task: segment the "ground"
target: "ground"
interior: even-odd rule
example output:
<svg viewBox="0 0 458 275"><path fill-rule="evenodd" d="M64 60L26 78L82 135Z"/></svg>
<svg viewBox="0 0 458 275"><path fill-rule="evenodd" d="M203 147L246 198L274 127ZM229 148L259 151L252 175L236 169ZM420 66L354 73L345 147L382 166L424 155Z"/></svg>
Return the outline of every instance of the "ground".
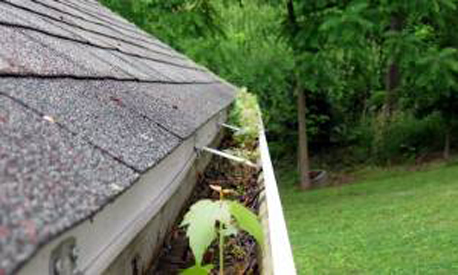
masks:
<svg viewBox="0 0 458 275"><path fill-rule="evenodd" d="M337 187L325 188L304 193L298 191L294 185L295 176L291 169L279 169L279 183L291 242L293 246L295 261L299 274L458 274L458 164L434 164L420 171L410 171L404 168L387 170L375 169L367 169L353 174L354 182Z"/></svg>

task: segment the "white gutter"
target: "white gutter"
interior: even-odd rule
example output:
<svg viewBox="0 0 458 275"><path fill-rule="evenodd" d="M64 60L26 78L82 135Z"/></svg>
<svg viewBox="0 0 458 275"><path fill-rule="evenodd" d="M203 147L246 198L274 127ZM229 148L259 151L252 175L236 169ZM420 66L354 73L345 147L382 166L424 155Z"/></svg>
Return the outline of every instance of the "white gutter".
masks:
<svg viewBox="0 0 458 275"><path fill-rule="evenodd" d="M132 272L131 263L137 252L141 256L138 261L143 263L138 270L145 270L145 264L150 263L148 257L153 257L154 247L160 245L168 227L174 222L174 217L178 215L182 204L188 197L193 188L193 184L199 173L199 169L191 166L198 156L194 148L203 148L210 146L220 129L221 125L226 119L226 112L222 111L196 132L194 136L185 141L166 158L155 167L146 172L136 184L91 219L86 221L67 232L42 248L18 273L19 275L54 274L50 262L54 250L67 240L74 239L78 250L77 269L86 275L97 275L101 274L120 275L138 274ZM277 186L262 122L260 121L259 142L265 190L265 200L261 207L266 208L267 216L263 221L266 225L266 242L265 249L267 253L262 255L268 264L262 274L289 275L296 275L291 247L288 236ZM207 152L214 150L208 147ZM147 226L150 231L144 231ZM229 155L233 160L234 156ZM224 157L229 157L224 153Z"/></svg>
<svg viewBox="0 0 458 275"><path fill-rule="evenodd" d="M162 239L180 211L183 204L188 198L197 179L198 173L202 167L196 167L204 164L203 158L198 158L196 147L210 146L220 132L221 124L227 118L226 109L217 114L199 129L195 134L184 141L172 152L155 166L143 174L137 183L92 218L85 221L66 232L41 248L17 273L19 275L54 275L53 266L49 263L55 250L68 240L74 239L77 251L76 270L85 275L98 275L102 274L119 275L129 275L134 274L131 269L131 259L140 254L142 261L141 270L145 270L150 262L148 258L153 256L154 250L160 247ZM146 241L142 238L139 244L131 245L149 224L151 231ZM132 252L128 258L119 258L124 251ZM59 272L60 275L75 274Z"/></svg>
<svg viewBox="0 0 458 275"><path fill-rule="evenodd" d="M285 275L293 275L297 274L294 263L292 251L289 239L281 203L277 185L271 160L262 120L260 118L259 143L263 172L265 191L265 195L267 207L268 232L267 233L269 245L265 246L271 251L264 251L270 254L271 260L272 270L264 271L264 274ZM262 255L265 257L268 255Z"/></svg>

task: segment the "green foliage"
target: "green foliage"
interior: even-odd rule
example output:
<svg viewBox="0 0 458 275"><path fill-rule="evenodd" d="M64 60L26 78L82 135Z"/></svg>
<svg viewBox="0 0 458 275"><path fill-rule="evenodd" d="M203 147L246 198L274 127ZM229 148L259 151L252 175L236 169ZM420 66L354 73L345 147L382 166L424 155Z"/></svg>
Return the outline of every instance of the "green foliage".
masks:
<svg viewBox="0 0 458 275"><path fill-rule="evenodd" d="M232 149L225 149L228 153L247 159L255 163L259 158L259 150L257 150L257 143L259 132L260 114L261 114L256 96L248 92L246 88L242 88L237 95L229 116L229 123L233 125L237 126L241 129L233 133L233 140L238 144Z"/></svg>
<svg viewBox="0 0 458 275"><path fill-rule="evenodd" d="M447 124L451 124L458 114L458 84L457 80L458 68L458 61L457 50L453 48L443 48L445 49L430 48L423 58L418 61L418 76L415 84L423 93L416 93L416 97L412 97L412 100L415 104L416 111L422 115L437 111L447 120Z"/></svg>
<svg viewBox="0 0 458 275"><path fill-rule="evenodd" d="M287 0L292 4L296 25L292 24L284 1L276 0L265 1L257 0L244 1L236 0L137 0L103 0L104 3L138 25L199 62L229 81L254 93L259 101L266 126L273 157L288 155L297 148L297 110L294 91L296 77L306 92L308 109L307 118L308 136L312 154L327 148L350 146L354 153L384 151L354 146L357 129L361 129L367 124L391 128L411 130L398 125L380 124L378 119L385 109L388 101L394 102L397 113L414 114L419 120L432 115L440 115L445 122L441 127L451 128L458 122L458 89L456 81L458 73L458 33L451 26L458 24L457 0L407 1L378 0L374 1L352 0L346 1L324 0ZM394 86L395 95L387 96L388 66L394 64L398 70L399 77ZM404 153L398 150L399 156L389 154L394 158L402 157ZM401 135L415 139L413 135L406 133ZM373 140L383 139L374 134ZM367 129L361 133L374 133ZM379 157L371 154L370 160ZM436 148L435 142L429 149ZM239 137L243 143L244 135Z"/></svg>
<svg viewBox="0 0 458 275"><path fill-rule="evenodd" d="M234 201L230 201L229 206L230 212L234 218L237 224L241 229L246 231L256 239L259 244L263 244L263 233L262 228L259 223L257 216L245 207L239 203Z"/></svg>
<svg viewBox="0 0 458 275"><path fill-rule="evenodd" d="M379 137L375 136L372 147L373 149L373 156L376 162L383 163L389 163L393 161L411 160L428 152L435 150L440 150L444 133L443 123L440 116L436 115L431 115L423 119L417 119L410 115L401 115L393 119L390 124L383 127L383 131L378 133ZM372 126L377 128L377 125Z"/></svg>
<svg viewBox="0 0 458 275"><path fill-rule="evenodd" d="M189 10L178 9L172 8L172 3L188 3L203 2L198 0L150 1L143 0L135 1L111 0L102 0L105 4L142 28L176 48L229 81L241 87L245 87L257 96L262 109L264 122L269 130L270 138L281 140L290 140L290 136L295 136L295 132L291 130L297 122L296 107L290 81L294 65L292 52L287 43L279 39L280 27L279 23L283 14L283 1L279 0L262 1L258 0L243 1L235 0L218 0L204 1L211 5L212 12L208 13L204 12L202 6L194 6ZM205 29L209 27L212 31L195 31L193 25L194 19L190 16L182 16L184 13L193 14L192 17L201 16L201 21L206 22Z"/></svg>
<svg viewBox="0 0 458 275"><path fill-rule="evenodd" d="M235 125L242 127L242 130L235 133L233 138L239 143L241 148L247 147L252 148L252 143L256 142L259 132L259 117L260 111L258 108L258 103L257 99L255 95L251 94L244 88L238 92L234 105L230 114L229 122Z"/></svg>
<svg viewBox="0 0 458 275"><path fill-rule="evenodd" d="M448 90L457 88L457 84L456 75L458 71L457 49L451 48L438 49L434 47L428 49L428 52L417 62L418 66L418 71L419 75L417 81L418 86L423 87L428 91L432 90L440 93Z"/></svg>
<svg viewBox="0 0 458 275"><path fill-rule="evenodd" d="M228 236L237 234L238 228L246 231L254 237L259 244L263 243L262 227L256 215L239 203L234 201L222 200L218 201L204 200L200 200L192 206L185 216L181 226L187 227L187 235L189 239L191 249L195 255L196 266L186 270L187 274L202 274L209 266L202 267L202 259L205 252L216 237L216 224L220 225L219 229L220 239L223 240L223 236ZM221 240L220 244L220 250L223 251Z"/></svg>
<svg viewBox="0 0 458 275"><path fill-rule="evenodd" d="M205 38L211 38L224 35L221 24L221 17L217 6L214 1L208 0L171 0L167 1L159 0L102 0L103 3L138 25L146 31L155 34L157 37L166 41L171 45L181 50L186 50L194 43Z"/></svg>
<svg viewBox="0 0 458 275"><path fill-rule="evenodd" d="M189 268L185 270L180 274L184 275L206 275L210 273L214 266L212 265L207 265L203 266L194 266Z"/></svg>
<svg viewBox="0 0 458 275"><path fill-rule="evenodd" d="M217 221L227 225L231 223L231 219L229 209L227 204L221 201L216 202L208 200L201 200L192 206L189 211L185 216L181 226L187 226L187 235L190 241L190 246L195 256L196 264L197 266L201 266L201 262L205 251L216 237L216 233L215 226Z"/></svg>
<svg viewBox="0 0 458 275"><path fill-rule="evenodd" d="M355 154L366 152L364 158L385 162L403 158L407 155L415 155L426 149L437 149L438 134L433 135L435 140L425 138L422 142L416 137L433 131L427 119L405 118L384 122L379 114L384 112L385 105L388 100L395 100L402 117L408 117L410 113L420 114L424 117L438 114L448 121L455 120L457 107L456 84L458 58L455 52L457 47L456 36L452 35L445 24L443 18L453 21L452 14L456 15L456 1L375 1L371 2L355 0L351 1L290 1L289 16L284 16L283 33L296 53L296 69L300 74L300 79L309 98L318 93L327 98L331 105L330 115L323 116L332 124L332 129L326 128L327 123L320 122L310 125L309 130L314 136L323 140L319 133L326 133L330 141L346 147L354 139L360 139L365 146L352 146ZM389 75L387 68L394 63L400 77L392 86L397 91L393 99L386 97L385 82ZM445 123L436 123L435 133L444 134ZM316 141L312 138L311 146L331 146ZM454 41L453 48L442 46ZM317 116L313 111L308 116L313 118ZM363 130L364 124L372 126ZM362 133L366 136L361 138L357 132ZM378 131L370 129L377 126ZM320 118L325 114L318 113ZM417 129L410 125L417 125Z"/></svg>
<svg viewBox="0 0 458 275"><path fill-rule="evenodd" d="M423 157L427 154L441 149L443 137L445 133L443 119L438 113L434 113L423 118L417 118L410 114L397 114L386 126L383 117L375 118L363 122L350 133L348 142L353 149L351 153L346 155L347 160L352 159L355 164L360 163L388 164L409 161L414 161L416 158Z"/></svg>

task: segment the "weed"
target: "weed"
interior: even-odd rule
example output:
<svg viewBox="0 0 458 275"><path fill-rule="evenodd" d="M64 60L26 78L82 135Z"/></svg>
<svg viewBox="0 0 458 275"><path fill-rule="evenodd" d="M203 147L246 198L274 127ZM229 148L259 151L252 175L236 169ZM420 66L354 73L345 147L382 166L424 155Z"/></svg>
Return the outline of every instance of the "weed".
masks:
<svg viewBox="0 0 458 275"><path fill-rule="evenodd" d="M201 200L193 205L185 216L181 226L186 226L191 249L195 257L196 264L182 273L192 275L208 274L214 265L202 265L202 259L205 252L218 235L219 247L219 265L220 275L224 274L224 244L225 238L237 234L239 230L244 230L254 237L259 244L263 244L263 237L262 228L257 216L241 204L235 201L226 200L223 196L235 192L218 186L210 186L219 193L220 197L219 201L212 201L207 199Z"/></svg>

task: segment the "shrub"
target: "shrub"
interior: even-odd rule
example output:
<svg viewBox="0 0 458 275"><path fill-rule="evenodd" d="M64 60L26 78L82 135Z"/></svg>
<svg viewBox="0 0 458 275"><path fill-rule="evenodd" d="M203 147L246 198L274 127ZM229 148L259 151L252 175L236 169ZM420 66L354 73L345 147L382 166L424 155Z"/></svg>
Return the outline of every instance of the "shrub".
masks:
<svg viewBox="0 0 458 275"><path fill-rule="evenodd" d="M391 122L385 122L381 117L374 117L362 123L355 129L354 134L356 144L353 149L354 158L360 161L369 160L379 164L391 164L389 163L413 160L422 155L436 151L442 148L444 133L443 121L438 114L433 114L421 119L417 118L410 114L406 113L399 113L389 121Z"/></svg>

